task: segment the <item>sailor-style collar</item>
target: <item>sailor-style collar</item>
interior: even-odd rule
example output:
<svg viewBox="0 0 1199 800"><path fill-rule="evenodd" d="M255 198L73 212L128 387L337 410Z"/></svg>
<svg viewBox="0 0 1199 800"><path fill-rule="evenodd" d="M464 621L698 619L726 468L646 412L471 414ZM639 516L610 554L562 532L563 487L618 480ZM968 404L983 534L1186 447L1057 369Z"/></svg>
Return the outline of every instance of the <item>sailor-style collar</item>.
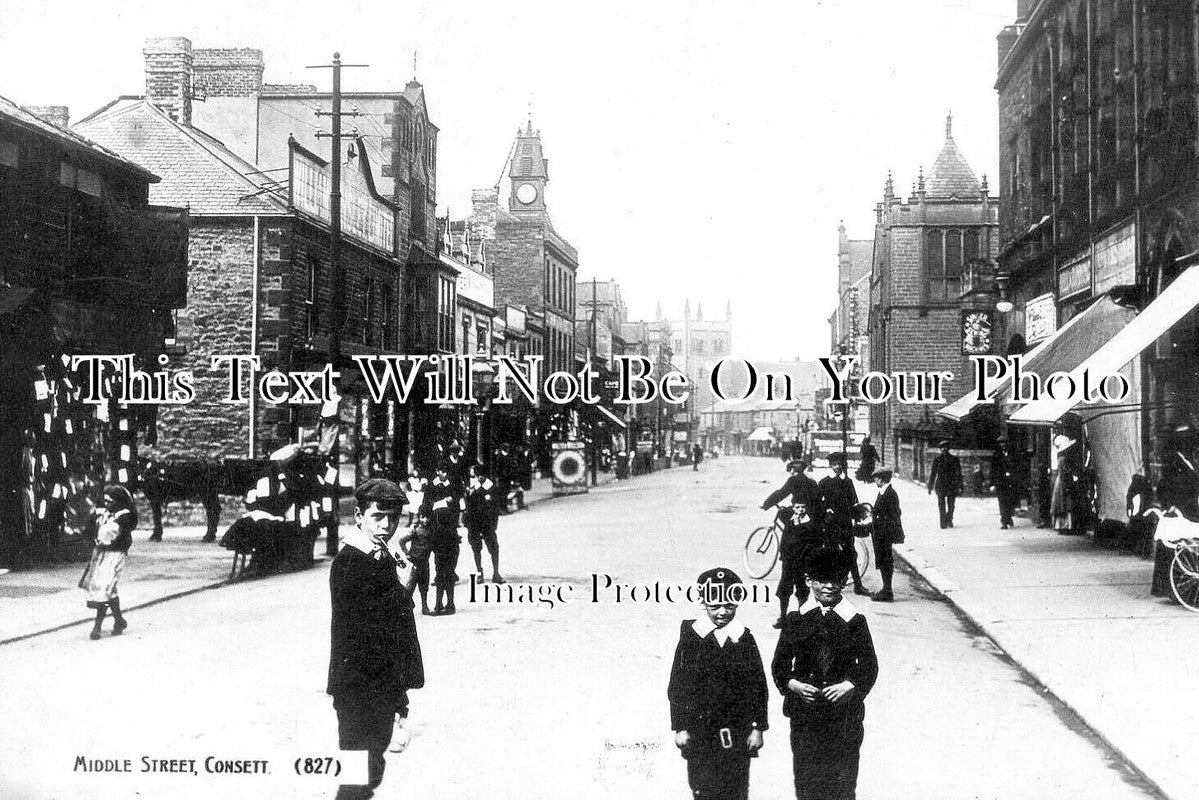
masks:
<svg viewBox="0 0 1199 800"><path fill-rule="evenodd" d="M847 599L843 597L831 610L836 613L845 621L849 622L859 613ZM802 615L820 607L820 603L816 600L814 596L810 595L804 604L800 607L799 612Z"/></svg>
<svg viewBox="0 0 1199 800"><path fill-rule="evenodd" d="M374 539L363 532L360 528L355 527L347 530L341 534L341 541L345 546L352 547L377 560L381 558L382 554L387 548L377 543Z"/></svg>
<svg viewBox="0 0 1199 800"><path fill-rule="evenodd" d="M705 617L696 619L692 624L692 628L701 639L711 633L722 648L727 641L739 641L746 631L744 624L734 619L723 628L719 628L709 619Z"/></svg>

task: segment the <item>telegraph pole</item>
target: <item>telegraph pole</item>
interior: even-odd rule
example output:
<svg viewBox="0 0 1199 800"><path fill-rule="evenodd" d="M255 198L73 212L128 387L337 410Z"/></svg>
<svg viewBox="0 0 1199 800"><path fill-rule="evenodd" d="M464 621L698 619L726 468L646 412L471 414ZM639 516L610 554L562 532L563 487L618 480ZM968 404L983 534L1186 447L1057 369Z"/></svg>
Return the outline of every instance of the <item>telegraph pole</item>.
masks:
<svg viewBox="0 0 1199 800"><path fill-rule="evenodd" d="M316 110L317 116L330 116L332 125L331 135L318 130L317 138L332 138L330 166L331 172L330 209L330 260L332 280L331 332L329 342L329 362L335 365L340 357L340 337L345 315L343 296L343 273L340 260L341 228L341 116L360 116L359 111L341 112L341 71L343 67L362 68L368 66L364 64L341 64L340 52L334 52L332 64L308 66L312 69L332 69L331 112ZM334 477L334 484L328 489L332 494L333 508L331 518L327 524L326 555L335 556L338 550L339 500L338 478ZM335 472L339 475L339 443L335 440L331 453Z"/></svg>

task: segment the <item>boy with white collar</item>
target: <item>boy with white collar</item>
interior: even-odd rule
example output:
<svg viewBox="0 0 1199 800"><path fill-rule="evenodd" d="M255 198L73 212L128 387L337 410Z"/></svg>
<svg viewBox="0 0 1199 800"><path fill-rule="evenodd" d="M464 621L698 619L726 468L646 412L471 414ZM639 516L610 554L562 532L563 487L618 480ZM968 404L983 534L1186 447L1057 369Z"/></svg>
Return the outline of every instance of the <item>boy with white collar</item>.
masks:
<svg viewBox="0 0 1199 800"><path fill-rule="evenodd" d="M675 732L675 741L688 765L688 781L694 797L700 800L743 800L748 796L749 763L763 745L763 733L767 728L767 684L759 650L750 631L734 619L744 587L738 575L726 568L716 568L702 573L696 581L704 599L705 618L683 621L668 688L672 728Z"/></svg>
<svg viewBox="0 0 1199 800"><path fill-rule="evenodd" d="M866 619L841 595L850 571L846 554L836 548L822 548L812 553L807 563L807 582L812 594L799 610L786 617L772 664L772 676L784 699L783 713L791 719L791 739L796 797L800 800L855 800L860 749L864 736L864 700L877 678L878 664Z"/></svg>

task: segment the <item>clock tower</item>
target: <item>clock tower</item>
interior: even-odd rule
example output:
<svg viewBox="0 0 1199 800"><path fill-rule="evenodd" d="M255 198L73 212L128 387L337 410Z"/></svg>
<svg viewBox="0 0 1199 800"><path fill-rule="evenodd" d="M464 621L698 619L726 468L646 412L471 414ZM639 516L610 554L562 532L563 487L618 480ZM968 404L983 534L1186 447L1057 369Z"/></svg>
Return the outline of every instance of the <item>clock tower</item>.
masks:
<svg viewBox="0 0 1199 800"><path fill-rule="evenodd" d="M548 177L548 160L544 159L539 131L533 131L531 118L524 129L519 129L514 148L509 173L511 184L511 192L509 200L510 211L517 214L528 212L542 214L546 212L544 193Z"/></svg>

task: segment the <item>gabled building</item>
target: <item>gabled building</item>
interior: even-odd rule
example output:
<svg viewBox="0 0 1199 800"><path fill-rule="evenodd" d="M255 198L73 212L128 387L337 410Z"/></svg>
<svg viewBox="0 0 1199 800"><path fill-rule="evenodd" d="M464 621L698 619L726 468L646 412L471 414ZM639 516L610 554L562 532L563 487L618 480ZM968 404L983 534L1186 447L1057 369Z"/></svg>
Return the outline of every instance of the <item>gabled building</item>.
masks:
<svg viewBox="0 0 1199 800"><path fill-rule="evenodd" d="M187 303L187 214L181 209L160 205L165 199L150 190L160 180L152 170L91 139L62 128L0 97L0 568L85 555L93 544L86 528L104 484L136 485L139 445L154 441L158 428L154 405L124 406L114 401L113 385L89 386L86 373L71 368L72 355L133 355L135 368L153 373L174 335L174 313ZM83 402L82 393L93 388L106 400L99 404ZM65 108L57 120L66 123Z"/></svg>

